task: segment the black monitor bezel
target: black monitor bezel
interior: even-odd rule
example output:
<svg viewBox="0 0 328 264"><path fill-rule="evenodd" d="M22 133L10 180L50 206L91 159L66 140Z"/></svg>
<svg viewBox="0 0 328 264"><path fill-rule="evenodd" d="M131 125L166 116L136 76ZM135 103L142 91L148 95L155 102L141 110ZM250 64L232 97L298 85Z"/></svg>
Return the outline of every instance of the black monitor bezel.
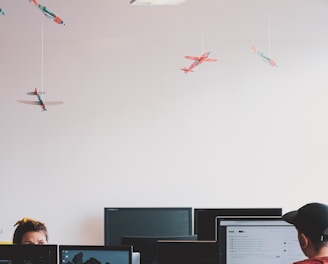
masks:
<svg viewBox="0 0 328 264"><path fill-rule="evenodd" d="M182 236L187 235L185 236L193 235L193 211L192 207L105 207L104 210L104 244L107 245L111 245L115 244L109 238L110 234L108 224L108 216L107 212L111 210L139 211L143 210L152 211L163 211L167 210L180 211L186 211L188 214L188 234L180 234L176 236ZM135 236L137 235L129 234L122 234L122 236L120 237L127 236ZM150 236L152 235L144 234L140 234L140 236ZM163 237L163 235L159 235L159 236Z"/></svg>

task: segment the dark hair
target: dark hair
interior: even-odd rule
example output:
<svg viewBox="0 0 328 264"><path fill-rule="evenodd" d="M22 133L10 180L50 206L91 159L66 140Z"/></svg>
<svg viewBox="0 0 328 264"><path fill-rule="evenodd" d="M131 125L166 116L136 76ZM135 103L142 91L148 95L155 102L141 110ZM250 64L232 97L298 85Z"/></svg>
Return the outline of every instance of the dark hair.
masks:
<svg viewBox="0 0 328 264"><path fill-rule="evenodd" d="M41 231L45 234L46 238L47 241L48 239L48 234L47 229L44 223L28 218L27 219L26 217L21 220L17 221L15 225L13 226L17 226L13 236L13 244L21 244L22 240L22 237L28 232L36 232Z"/></svg>
<svg viewBox="0 0 328 264"><path fill-rule="evenodd" d="M312 238L308 236L311 239L314 250L318 252L321 248L326 247L328 246L328 242L326 241L319 241L316 239L312 239Z"/></svg>

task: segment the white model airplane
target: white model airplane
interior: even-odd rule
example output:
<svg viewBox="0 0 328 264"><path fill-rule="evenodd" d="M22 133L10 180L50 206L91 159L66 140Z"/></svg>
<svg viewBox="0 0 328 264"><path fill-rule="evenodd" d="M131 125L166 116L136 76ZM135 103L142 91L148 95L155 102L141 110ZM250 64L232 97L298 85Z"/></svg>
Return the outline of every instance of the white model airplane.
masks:
<svg viewBox="0 0 328 264"><path fill-rule="evenodd" d="M36 89L32 92L28 92L27 94L29 95L33 95L37 96L38 101L22 100L17 100L18 102L26 104L40 105L42 109L42 111L47 111L47 106L45 105L56 105L63 104L63 102L61 101L43 101L43 100L40 94L43 94L43 92L38 92L37 88L34 88Z"/></svg>

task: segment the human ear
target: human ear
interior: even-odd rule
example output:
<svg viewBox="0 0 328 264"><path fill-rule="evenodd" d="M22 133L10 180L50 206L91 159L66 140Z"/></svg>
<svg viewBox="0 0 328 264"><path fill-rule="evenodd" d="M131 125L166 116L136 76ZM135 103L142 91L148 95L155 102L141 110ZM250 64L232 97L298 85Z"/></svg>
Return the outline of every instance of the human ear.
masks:
<svg viewBox="0 0 328 264"><path fill-rule="evenodd" d="M307 238L308 237L303 234L305 233L300 233L299 231L298 236L298 238L300 246L304 252L304 248L305 250L309 245L309 239Z"/></svg>

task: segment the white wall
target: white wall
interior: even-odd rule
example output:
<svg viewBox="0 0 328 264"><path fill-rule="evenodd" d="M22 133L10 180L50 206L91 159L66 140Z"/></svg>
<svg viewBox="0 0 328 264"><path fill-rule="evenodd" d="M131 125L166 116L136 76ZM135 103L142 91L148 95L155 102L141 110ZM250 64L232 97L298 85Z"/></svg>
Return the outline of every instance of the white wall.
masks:
<svg viewBox="0 0 328 264"><path fill-rule="evenodd" d="M61 15L68 25L60 28L27 2L4 0L1 7L7 11L6 16L0 17L1 47L0 77L2 86L0 100L1 111L0 150L1 200L0 241L11 240L15 222L26 215L45 222L49 229L51 244L103 244L103 207L124 206L255 207L282 207L285 212L312 201L327 202L325 180L327 173L327 131L328 95L326 70L328 65L328 2L323 0L248 0L190 0L178 7L133 7L128 5L128 0L101 0L96 3L75 0L60 2L45 0L41 3ZM48 112L41 112L38 106L21 105L15 100L32 98L25 93L43 85L46 100L64 100L63 106L49 106ZM210 49L219 62L200 65L193 73L185 74L178 69L192 62L185 59L184 55L197 55ZM249 49L252 45L277 60L279 65L277 69L270 67Z"/></svg>

